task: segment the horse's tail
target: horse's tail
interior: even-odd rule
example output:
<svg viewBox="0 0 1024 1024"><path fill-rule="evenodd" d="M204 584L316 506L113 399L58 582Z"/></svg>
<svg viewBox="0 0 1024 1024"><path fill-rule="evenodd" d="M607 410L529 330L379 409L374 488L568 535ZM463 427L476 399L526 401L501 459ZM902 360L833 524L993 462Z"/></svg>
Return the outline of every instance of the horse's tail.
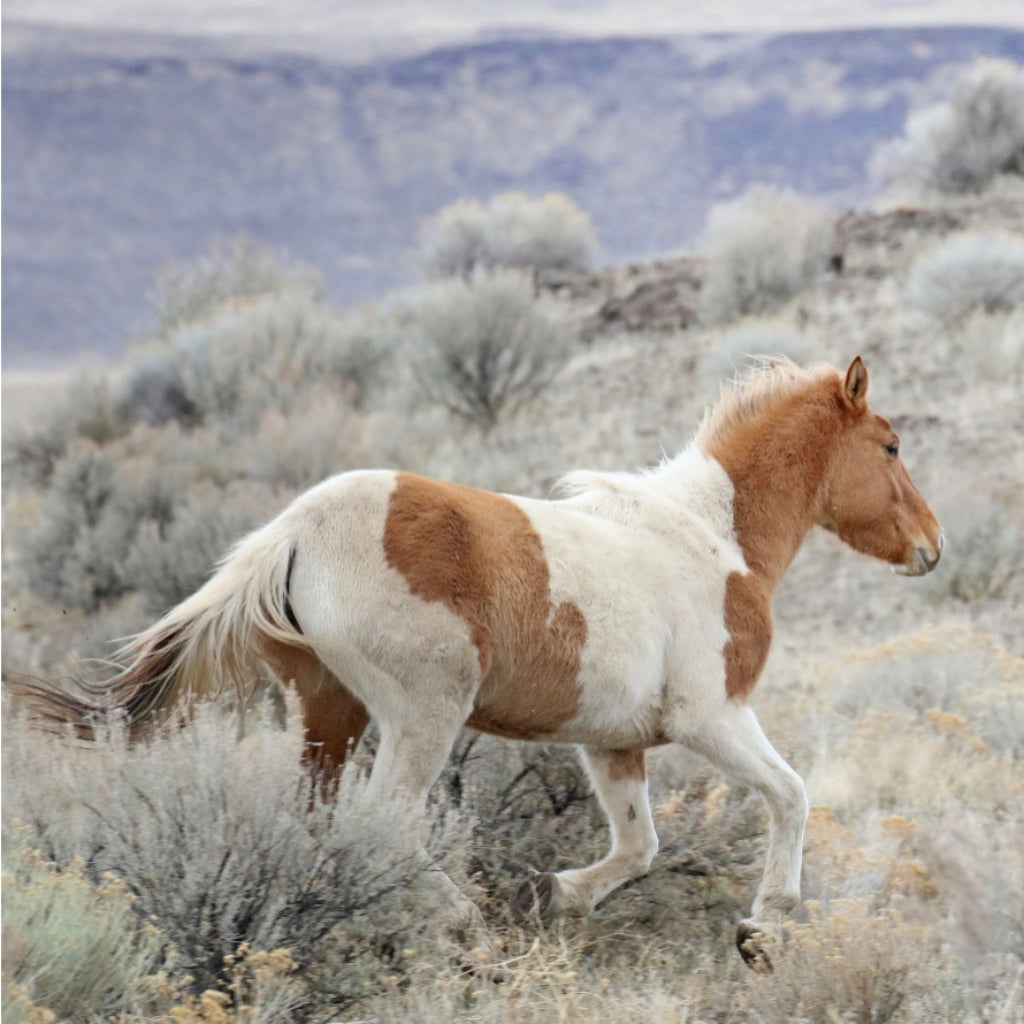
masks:
<svg viewBox="0 0 1024 1024"><path fill-rule="evenodd" d="M82 736L92 736L94 719L110 713L125 715L133 736L166 715L173 708L204 697L215 697L233 688L241 703L250 697L259 679L259 663L282 649L308 648L289 602L289 583L297 542L289 524L279 518L239 541L206 584L148 629L129 640L116 654L113 662L121 668L102 684L75 679L70 689L42 681L19 679L8 682L8 691L28 704L34 715L53 724L71 724Z"/></svg>

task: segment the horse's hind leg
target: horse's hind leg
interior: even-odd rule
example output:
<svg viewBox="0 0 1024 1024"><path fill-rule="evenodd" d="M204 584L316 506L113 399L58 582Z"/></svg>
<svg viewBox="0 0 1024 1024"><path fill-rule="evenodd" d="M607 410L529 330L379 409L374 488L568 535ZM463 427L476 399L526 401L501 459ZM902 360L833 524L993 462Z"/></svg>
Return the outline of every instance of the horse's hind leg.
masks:
<svg viewBox="0 0 1024 1024"><path fill-rule="evenodd" d="M282 682L294 685L301 704L306 745L303 757L311 772L320 782L322 796L326 799L333 797L342 768L348 757L358 744L370 720L366 708L326 667L313 653L300 648L276 644L266 650L265 657Z"/></svg>
<svg viewBox="0 0 1024 1024"><path fill-rule="evenodd" d="M363 705L334 677L329 674L322 686L307 692L299 691L301 701L306 744L304 757L311 771L321 780L322 794L326 800L331 798L336 790L342 768L360 740L369 722L369 715Z"/></svg>
<svg viewBox="0 0 1024 1024"><path fill-rule="evenodd" d="M437 698L427 713L421 710L404 720L379 720L381 738L370 779L366 798L393 801L408 808L416 817L425 806L429 791L442 771L469 709L456 702ZM482 916L476 906L435 863L425 849L421 847L424 870L419 877L419 883L426 896L439 900L447 925L472 946L490 948L490 942Z"/></svg>
<svg viewBox="0 0 1024 1024"><path fill-rule="evenodd" d="M583 760L599 800L608 818L611 832L611 849L603 859L589 867L539 875L523 884L512 898L512 911L521 916L536 908L542 915L550 913L587 913L608 894L627 881L645 874L658 848L658 842L651 815L643 750L625 751L584 750Z"/></svg>
<svg viewBox="0 0 1024 1024"><path fill-rule="evenodd" d="M401 679L375 665L353 650L340 647L321 653L326 664L337 677L352 678L381 734L366 793L369 802L389 801L405 809L415 830L431 789L443 769L458 734L470 712L477 683L475 654L470 650L464 658L450 657L444 664L423 663L410 667L410 678ZM421 844L420 851L423 869L418 879L421 887L440 899L450 923L486 944L485 929L478 909L438 867Z"/></svg>

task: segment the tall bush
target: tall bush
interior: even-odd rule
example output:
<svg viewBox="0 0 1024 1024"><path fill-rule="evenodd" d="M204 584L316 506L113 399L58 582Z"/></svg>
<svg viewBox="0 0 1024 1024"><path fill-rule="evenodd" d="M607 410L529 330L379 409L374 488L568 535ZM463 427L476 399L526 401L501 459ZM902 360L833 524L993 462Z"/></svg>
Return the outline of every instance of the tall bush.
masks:
<svg viewBox="0 0 1024 1024"><path fill-rule="evenodd" d="M568 197L559 193L549 193L539 198L531 198L515 192L492 197L485 205L476 200L458 200L421 225L419 244L420 259L428 277L468 276L477 268L528 267L544 269L577 269L587 265L597 246L595 231L588 215Z"/></svg>
<svg viewBox="0 0 1024 1024"><path fill-rule="evenodd" d="M46 598L94 612L103 602L123 594L129 587L126 571L126 559L140 523L146 516L161 524L171 521L171 496L158 477L127 483L119 477L114 458L95 446L81 442L71 448L55 468L40 517L21 544L20 563L30 587Z"/></svg>
<svg viewBox="0 0 1024 1024"><path fill-rule="evenodd" d="M872 173L880 179L906 183L947 193L981 192L1001 174L1024 175L1024 67L1009 60L982 59L965 69L955 81L949 100L912 112L907 118L904 136L886 143L877 150L872 162Z"/></svg>
<svg viewBox="0 0 1024 1024"><path fill-rule="evenodd" d="M228 421L245 430L254 430L261 414L268 408L288 411L301 406L313 385L333 382L340 401L350 404L375 384L386 356L383 327L364 318L344 318L306 290L288 287L242 300L229 300L207 311L201 319L187 321L169 331L165 339L142 351L121 392L122 410L131 418L156 426L173 419L187 426Z"/></svg>
<svg viewBox="0 0 1024 1024"><path fill-rule="evenodd" d="M833 244L833 218L821 204L790 190L756 184L735 200L715 205L709 213L705 229L706 279L701 295L700 310L705 323L722 323L778 306L812 283L827 267Z"/></svg>
<svg viewBox="0 0 1024 1024"><path fill-rule="evenodd" d="M320 298L324 292L320 272L312 265L290 263L272 247L242 236L214 241L207 253L194 261L171 261L159 271L151 300L154 337L165 337L184 324L203 319L230 300L250 298L284 290L298 290L314 298Z"/></svg>
<svg viewBox="0 0 1024 1024"><path fill-rule="evenodd" d="M424 396L447 407L453 413L486 429L493 427L501 416L516 409L546 389L571 352L571 334L549 306L535 296L531 279L520 272L506 270L489 273L477 269L468 279L456 278L434 284L421 303L408 311L407 330L412 368Z"/></svg>
<svg viewBox="0 0 1024 1024"><path fill-rule="evenodd" d="M913 265L908 282L908 296L913 304L934 317L956 320L977 309L990 313L1007 312L1024 305L1024 239L1006 232L965 232L954 236L920 257Z"/></svg>

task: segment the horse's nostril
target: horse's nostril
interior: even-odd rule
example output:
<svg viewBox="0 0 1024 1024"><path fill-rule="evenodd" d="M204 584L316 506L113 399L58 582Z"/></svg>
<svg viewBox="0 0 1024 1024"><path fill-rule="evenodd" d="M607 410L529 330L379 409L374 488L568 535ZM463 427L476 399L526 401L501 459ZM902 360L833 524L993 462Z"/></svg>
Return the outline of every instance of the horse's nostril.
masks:
<svg viewBox="0 0 1024 1024"><path fill-rule="evenodd" d="M934 555L925 547L919 547L916 549L921 562L924 567L926 572L932 571L939 561L941 553L942 545L941 539L939 545Z"/></svg>

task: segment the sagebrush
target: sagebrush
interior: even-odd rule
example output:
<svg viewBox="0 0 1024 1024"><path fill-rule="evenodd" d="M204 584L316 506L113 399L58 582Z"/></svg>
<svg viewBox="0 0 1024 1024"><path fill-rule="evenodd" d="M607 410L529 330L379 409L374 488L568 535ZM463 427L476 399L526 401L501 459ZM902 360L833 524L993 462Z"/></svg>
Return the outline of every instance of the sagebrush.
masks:
<svg viewBox="0 0 1024 1024"><path fill-rule="evenodd" d="M456 278L433 285L419 306L410 312L407 330L409 358L424 396L463 418L490 429L503 416L541 394L569 358L573 340L570 330L550 305L537 299L530 278L515 271L475 272L467 279Z"/></svg>
<svg viewBox="0 0 1024 1024"><path fill-rule="evenodd" d="M907 118L904 136L881 146L874 156L872 166L874 174L882 179L953 194L983 191L1001 175L1024 176L1024 67L1009 60L982 59L963 69L955 83L949 100L912 112Z"/></svg>
<svg viewBox="0 0 1024 1024"><path fill-rule="evenodd" d="M911 269L907 289L910 302L932 316L950 321L962 320L973 311L979 310L990 314L1008 312L1024 306L1024 238L1005 232L960 232L918 258Z"/></svg>
<svg viewBox="0 0 1024 1024"><path fill-rule="evenodd" d="M428 277L469 276L474 270L507 267L547 269L581 269L588 264L597 246L596 235L589 216L568 197L559 193L550 193L534 199L514 192L495 196L486 203L464 199L447 206L420 227L419 256Z"/></svg>
<svg viewBox="0 0 1024 1024"><path fill-rule="evenodd" d="M764 312L787 301L827 271L834 244L833 216L818 202L790 190L756 184L736 199L715 205L708 214L705 228L706 278L700 301L700 313L707 324L727 322L749 314Z"/></svg>

